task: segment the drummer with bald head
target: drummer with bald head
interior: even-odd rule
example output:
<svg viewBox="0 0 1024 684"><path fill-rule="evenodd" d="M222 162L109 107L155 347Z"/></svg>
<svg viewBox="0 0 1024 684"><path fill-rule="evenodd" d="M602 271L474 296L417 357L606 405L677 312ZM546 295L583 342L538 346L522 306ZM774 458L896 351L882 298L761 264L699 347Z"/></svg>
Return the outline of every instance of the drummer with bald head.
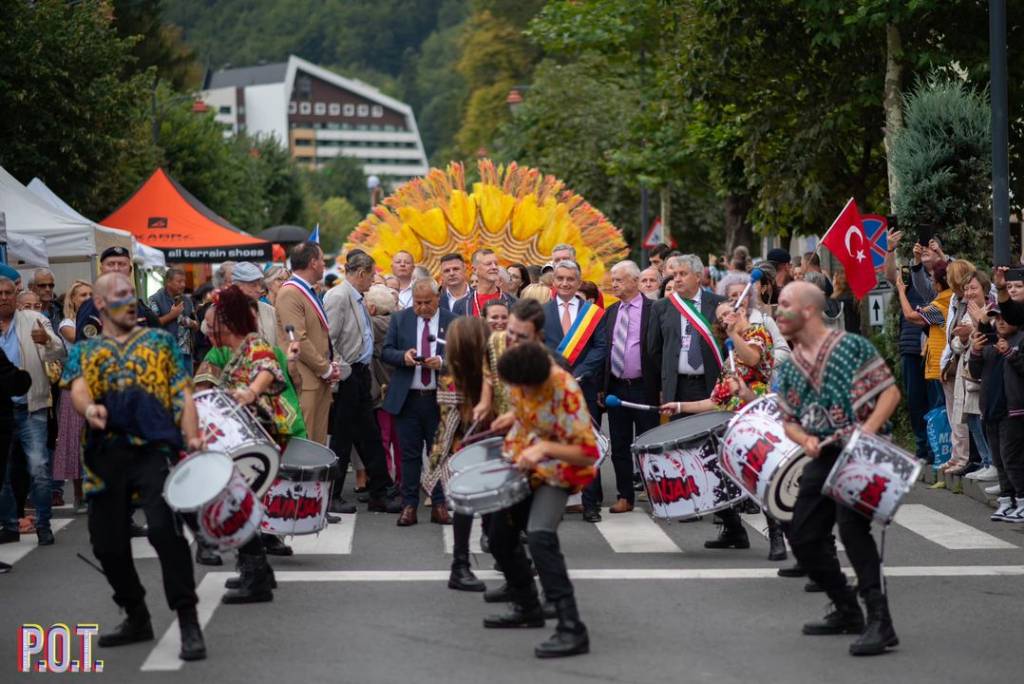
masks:
<svg viewBox="0 0 1024 684"><path fill-rule="evenodd" d="M822 495L822 488L843 448L843 440L858 429L867 434L888 432L888 421L901 397L888 366L869 341L861 336L827 328L823 318L825 294L811 283L796 281L785 286L779 296L776 319L782 333L794 342L792 356L783 363L778 374L778 402L782 412L787 436L802 447L811 460L802 473L790 531L790 544L795 555L812 580L823 586L835 608L820 621L803 625L804 635L860 634L850 648L851 655L876 655L897 644L881 574L879 551L871 534L869 518ZM867 623L853 589L849 587L839 564L832 531L835 524L857 576L857 588L867 608Z"/></svg>
<svg viewBox="0 0 1024 684"><path fill-rule="evenodd" d="M193 451L202 447L189 376L174 337L161 329L137 327L137 300L131 278L117 271L102 275L94 285L93 302L102 320L102 334L72 346L60 383L70 391L74 407L87 421L87 439L83 455L85 496L89 499L89 532L94 554L114 592L114 601L127 615L119 626L99 637L99 647L114 647L155 638L142 586L133 562L129 527L134 495L146 517L149 539L159 558L168 606L177 613L181 634L181 658L186 661L205 658L206 650L196 611L197 597L189 547L161 493L171 465L186 447Z"/></svg>

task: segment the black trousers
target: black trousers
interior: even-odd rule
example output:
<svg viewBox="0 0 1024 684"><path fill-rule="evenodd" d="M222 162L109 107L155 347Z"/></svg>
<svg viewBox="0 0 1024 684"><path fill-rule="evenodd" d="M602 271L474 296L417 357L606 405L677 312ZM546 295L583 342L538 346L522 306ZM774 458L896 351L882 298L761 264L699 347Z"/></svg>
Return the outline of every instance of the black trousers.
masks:
<svg viewBox="0 0 1024 684"><path fill-rule="evenodd" d="M1015 416L1005 418L1000 425L1000 456L1006 476L1010 485L1018 495L1024 496L1024 417Z"/></svg>
<svg viewBox="0 0 1024 684"><path fill-rule="evenodd" d="M144 601L145 592L135 568L131 552L129 521L133 492L137 494L148 525L148 539L156 550L161 567L166 600L172 610L189 609L198 603L189 546L174 515L163 499L162 492L169 467L165 450L149 446L134 447L123 444L109 444L88 455L88 466L105 483L105 488L89 498L89 532L94 554L99 561L113 590L115 604L125 608L134 608Z"/></svg>
<svg viewBox="0 0 1024 684"><path fill-rule="evenodd" d="M392 483L387 471L386 458L371 395L371 379L369 366L364 364L353 364L351 376L339 383L337 393L334 399L330 447L339 459L340 474L335 487L335 496L340 496L350 462L353 445L357 450L366 470L368 492L371 499L384 499L388 488Z"/></svg>
<svg viewBox="0 0 1024 684"><path fill-rule="evenodd" d="M838 524L839 534L858 579L858 589L862 596L873 590L881 590L880 555L871 533L871 520L845 506L838 504L820 492L841 449L837 444L824 447L819 457L810 461L801 475L794 513L790 526L789 540L794 554L811 579L821 585L832 598L843 592L847 584L839 563L832 534L833 527Z"/></svg>
<svg viewBox="0 0 1024 684"><path fill-rule="evenodd" d="M618 498L634 503L635 495L633 484L633 460L631 448L637 436L659 425L659 413L620 407L608 409L608 417L611 448L611 458L614 470ZM647 403L647 392L642 379L622 380L611 378L609 384L609 394L613 394L625 401L642 404Z"/></svg>
<svg viewBox="0 0 1024 684"><path fill-rule="evenodd" d="M581 385L595 431L600 430L604 410L598 402L596 386L586 382ZM600 507L604 497L600 474L599 472L592 482L582 490L582 505L588 509Z"/></svg>
<svg viewBox="0 0 1024 684"><path fill-rule="evenodd" d="M429 450L433 444L440 421L440 411L435 391L410 390L404 404L394 421L402 454L402 479L401 490L403 506L419 506L424 449ZM434 504L444 504L444 495L438 482L430 496Z"/></svg>
<svg viewBox="0 0 1024 684"><path fill-rule="evenodd" d="M1001 434L1002 430L1001 426L1005 419L994 421L984 421L984 428L991 452L993 464L997 471L998 481L1000 488L999 497L1016 497L1016 490L1010 481L1003 462L1002 453Z"/></svg>
<svg viewBox="0 0 1024 684"><path fill-rule="evenodd" d="M469 552L470 554L469 543L473 520L473 516L456 512L452 515L453 523L453 554L454 564L465 563L468 567Z"/></svg>

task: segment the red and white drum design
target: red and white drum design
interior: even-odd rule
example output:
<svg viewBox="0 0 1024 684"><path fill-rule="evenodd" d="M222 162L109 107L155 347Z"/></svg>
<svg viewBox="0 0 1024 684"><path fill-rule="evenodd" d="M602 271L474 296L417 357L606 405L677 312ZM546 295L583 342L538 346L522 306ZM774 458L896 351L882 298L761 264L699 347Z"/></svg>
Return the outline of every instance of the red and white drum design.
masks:
<svg viewBox="0 0 1024 684"><path fill-rule="evenodd" d="M835 462L821 492L840 503L883 525L888 525L893 519L903 499L917 480L922 464L912 455L886 439L856 430Z"/></svg>
<svg viewBox="0 0 1024 684"><path fill-rule="evenodd" d="M261 526L263 532L278 535L304 535L317 533L326 528L331 486L331 473L337 461L334 452L321 444L300 438L291 438L282 456L278 477L263 498L263 504L266 510Z"/></svg>

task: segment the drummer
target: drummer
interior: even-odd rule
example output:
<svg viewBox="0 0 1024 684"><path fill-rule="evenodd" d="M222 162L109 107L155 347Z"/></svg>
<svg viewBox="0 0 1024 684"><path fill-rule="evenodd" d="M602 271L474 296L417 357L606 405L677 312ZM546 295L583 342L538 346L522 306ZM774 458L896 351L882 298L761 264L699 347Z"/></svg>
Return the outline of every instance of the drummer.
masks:
<svg viewBox="0 0 1024 684"><path fill-rule="evenodd" d="M661 406L662 415L691 414L709 411L736 411L757 397L767 394L774 366L773 344L771 335L763 325L748 321L745 302L735 309L731 302L723 302L716 308L716 323L711 327L717 338L731 341L733 349L722 369L710 397L702 400L669 402ZM736 548L741 549L749 548L749 539L738 512L734 507L716 513L724 523L719 538L705 542L705 548L714 549ZM769 560L781 560L786 558L785 546L780 525L766 515L769 529L770 550Z"/></svg>
<svg viewBox="0 0 1024 684"><path fill-rule="evenodd" d="M868 434L881 432L901 398L889 368L869 341L858 335L827 329L823 317L826 301L823 292L811 283L792 282L783 289L779 297L777 321L783 334L794 342L792 357L780 367L778 395L788 437L801 446L811 460L802 472L789 536L794 553L810 578L824 587L835 608L820 621L803 625L803 634L861 634L849 648L852 655L874 655L898 644L883 587L879 553L871 533L870 519L844 506L839 506L820 492L842 448L834 439L847 436L857 428ZM868 619L866 626L860 606L839 565L831 530L836 523L858 581L858 590L867 607Z"/></svg>
<svg viewBox="0 0 1024 684"><path fill-rule="evenodd" d="M533 491L525 500L493 516L490 547L505 576L512 600L512 612L486 618L483 625L488 628L544 627L544 616L529 566L523 555L515 551L521 533L525 527L529 546L546 598L556 606L558 625L551 638L535 647L535 655L540 658L561 657L589 652L589 639L585 625L580 620L573 591L556 532L569 494L582 490L595 476L598 450L584 396L572 375L554 364L544 345L528 341L508 349L499 360L498 369L501 380L508 384L512 411L496 420L492 427L496 429L510 428L504 443L505 455L528 475Z"/></svg>
<svg viewBox="0 0 1024 684"><path fill-rule="evenodd" d="M128 525L133 496L137 496L148 523L148 537L160 561L167 603L177 613L181 634L181 660L205 659L206 649L196 610L198 601L188 545L161 493L171 464L177 460L183 448L200 449L202 444L188 373L175 340L163 330L137 327L136 297L132 282L125 274L107 273L96 281L92 298L102 320L102 334L72 346L60 384L69 389L75 409L85 417L89 430L84 452L84 491L89 500L89 530L93 551L114 591L114 601L127 612L125 620L111 632L99 636L100 647L112 647L154 639L150 615L144 601L145 592L134 566Z"/></svg>
<svg viewBox="0 0 1024 684"><path fill-rule="evenodd" d="M228 390L240 405L252 407L256 416L282 449L291 437L305 438L306 434L297 399L292 391L288 397L286 377L273 348L257 331L257 322L247 297L236 285L214 292L213 303L205 317L206 328L214 347L206 356L196 376L197 383L210 383ZM222 598L223 603L230 604L272 601L273 573L267 561L262 535L256 535L239 550L240 579L228 580L229 591ZM289 349L291 355L296 355L298 342L292 342Z"/></svg>

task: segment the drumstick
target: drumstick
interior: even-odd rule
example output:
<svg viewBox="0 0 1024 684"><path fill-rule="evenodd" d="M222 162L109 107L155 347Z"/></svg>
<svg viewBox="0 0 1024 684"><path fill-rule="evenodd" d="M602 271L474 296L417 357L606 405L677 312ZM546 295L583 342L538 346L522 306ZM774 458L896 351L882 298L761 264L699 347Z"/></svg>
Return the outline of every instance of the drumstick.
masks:
<svg viewBox="0 0 1024 684"><path fill-rule="evenodd" d="M621 400L620 398L615 395L607 395L605 398L605 404L609 407L621 407L647 411L660 411L660 407L651 405L640 404Z"/></svg>
<svg viewBox="0 0 1024 684"><path fill-rule="evenodd" d="M295 331L294 326L289 324L284 326L284 330L288 335L290 341L295 341L294 332Z"/></svg>
<svg viewBox="0 0 1024 684"><path fill-rule="evenodd" d="M430 342L436 342L437 344L442 346L446 344L446 339L440 338L430 334L428 338Z"/></svg>
<svg viewBox="0 0 1024 684"><path fill-rule="evenodd" d="M747 298L750 290L754 283L760 281L764 273L759 269L755 268L750 272L750 280L733 306L733 311L738 310L743 303Z"/></svg>
<svg viewBox="0 0 1024 684"><path fill-rule="evenodd" d="M734 375L736 374L736 366L734 352L734 344L732 339L727 339L725 342L725 346L728 352L730 366L731 370Z"/></svg>

